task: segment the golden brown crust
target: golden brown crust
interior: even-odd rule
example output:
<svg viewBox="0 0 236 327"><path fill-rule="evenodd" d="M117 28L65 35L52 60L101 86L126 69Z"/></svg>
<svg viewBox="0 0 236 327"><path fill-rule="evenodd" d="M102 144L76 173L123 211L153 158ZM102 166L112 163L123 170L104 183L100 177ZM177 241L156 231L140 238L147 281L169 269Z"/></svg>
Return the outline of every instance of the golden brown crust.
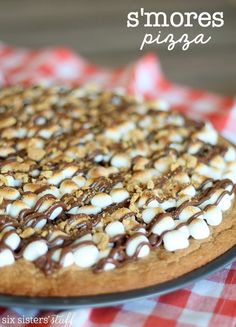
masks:
<svg viewBox="0 0 236 327"><path fill-rule="evenodd" d="M175 278L200 267L211 261L225 252L236 244L236 201L234 201L234 206L225 214L223 222L219 226L212 228L210 237L201 241L191 239L189 248L172 253L160 248L152 252L147 258L128 264L123 267L110 271L99 274L95 274L90 270L81 270L74 266L66 269L62 269L48 278L37 268L33 264L20 259L15 265L1 268L0 288L1 294L5 294L35 296L56 296L61 297L111 293L124 291L146 287L167 281Z"/></svg>

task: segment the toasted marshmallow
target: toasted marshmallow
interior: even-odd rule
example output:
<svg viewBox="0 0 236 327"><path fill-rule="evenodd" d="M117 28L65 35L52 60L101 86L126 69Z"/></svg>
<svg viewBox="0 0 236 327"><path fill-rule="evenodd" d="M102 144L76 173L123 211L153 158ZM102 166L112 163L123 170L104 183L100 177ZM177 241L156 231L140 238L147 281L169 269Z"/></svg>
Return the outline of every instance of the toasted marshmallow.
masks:
<svg viewBox="0 0 236 327"><path fill-rule="evenodd" d="M41 191L38 195L39 198L45 195L49 194L53 195L58 198L62 195L61 194L58 188L54 186L51 186L51 187L47 189L42 192Z"/></svg>
<svg viewBox="0 0 236 327"><path fill-rule="evenodd" d="M129 194L127 190L126 192L126 189L120 188L113 188L113 189L110 194L111 198L112 196L112 201L115 203L119 203L124 201L129 198Z"/></svg>
<svg viewBox="0 0 236 327"><path fill-rule="evenodd" d="M1 197L6 200L15 200L19 198L20 196L20 192L17 190L11 187L4 187L0 189L0 197Z"/></svg>
<svg viewBox="0 0 236 327"><path fill-rule="evenodd" d="M227 151L224 156L225 161L236 161L236 150L231 146L229 147L228 147Z"/></svg>
<svg viewBox="0 0 236 327"><path fill-rule="evenodd" d="M5 185L11 187L17 187L21 186L22 182L19 180L14 178L13 176L9 175L7 176L5 176Z"/></svg>
<svg viewBox="0 0 236 327"><path fill-rule="evenodd" d="M62 172L64 179L66 179L70 178L77 172L78 168L78 167L74 165L71 165L62 170Z"/></svg>
<svg viewBox="0 0 236 327"><path fill-rule="evenodd" d="M150 223L155 216L160 213L164 211L163 210L159 208L148 208L144 210L143 210L142 214L142 218L143 220L146 224Z"/></svg>
<svg viewBox="0 0 236 327"><path fill-rule="evenodd" d="M213 205L211 206L210 206L206 209L203 212L203 219L205 219L209 225L214 226L216 226L220 224L222 220L222 213L220 209L217 206Z"/></svg>
<svg viewBox="0 0 236 327"><path fill-rule="evenodd" d="M164 234L163 239L164 247L166 250L171 252L174 251L181 249L187 248L189 245L189 241L187 237L185 237L184 233L179 230L171 230L173 231L168 231L168 232Z"/></svg>
<svg viewBox="0 0 236 327"><path fill-rule="evenodd" d="M113 237L120 234L124 234L125 233L125 229L123 224L122 223L118 221L115 221L110 223L106 226L105 231L109 236L109 237Z"/></svg>
<svg viewBox="0 0 236 327"><path fill-rule="evenodd" d="M83 244L78 247L78 249L73 253L74 257L74 261L76 265L82 268L87 268L92 266L96 263L99 258L99 252L96 246L91 244L92 245L83 245Z"/></svg>
<svg viewBox="0 0 236 327"><path fill-rule="evenodd" d="M180 196L188 196L190 198L194 197L196 195L196 191L193 185L188 185L188 186L181 190L178 194Z"/></svg>
<svg viewBox="0 0 236 327"><path fill-rule="evenodd" d="M202 141L206 143L210 143L211 145L215 145L217 143L218 139L218 135L216 131L211 127L209 125L209 127L207 126L200 131L194 134L195 137Z"/></svg>
<svg viewBox="0 0 236 327"><path fill-rule="evenodd" d="M26 260L30 261L34 261L38 259L40 257L47 253L48 249L46 242L42 240L37 240L32 242L27 245L23 252L23 258Z"/></svg>
<svg viewBox="0 0 236 327"><path fill-rule="evenodd" d="M78 214L82 213L90 215L88 214L97 214L101 212L101 207L99 207L92 205L89 205L85 206L78 208L76 213Z"/></svg>
<svg viewBox="0 0 236 327"><path fill-rule="evenodd" d="M70 180L64 180L60 185L60 192L63 194L70 194L74 192L78 189L78 186L74 181Z"/></svg>
<svg viewBox="0 0 236 327"><path fill-rule="evenodd" d="M160 207L160 204L157 199L152 199L150 202L150 199L148 195L144 194L139 198L138 203L138 207L141 208L146 207L151 208L155 208Z"/></svg>
<svg viewBox="0 0 236 327"><path fill-rule="evenodd" d="M187 206L189 207L184 208L179 215L179 220L184 221L186 221L191 217L197 213L201 212L201 210L197 207L191 206Z"/></svg>
<svg viewBox="0 0 236 327"><path fill-rule="evenodd" d="M76 183L78 187L78 188L82 188L86 183L86 179L82 176L74 176L72 179L72 181Z"/></svg>
<svg viewBox="0 0 236 327"><path fill-rule="evenodd" d="M15 218L17 218L20 212L25 209L30 209L30 207L26 205L23 201L17 200L12 203L8 204L6 208L6 213L12 217Z"/></svg>
<svg viewBox="0 0 236 327"><path fill-rule="evenodd" d="M200 162L201 163L198 163L195 169L195 173L196 173L203 176L207 176L207 177L209 176L209 172L210 170L209 166L206 165Z"/></svg>
<svg viewBox="0 0 236 327"><path fill-rule="evenodd" d="M173 229L175 227L175 223L173 218L169 216L167 216L163 218L155 224L154 225L152 228L152 233L159 235L160 235L165 231Z"/></svg>
<svg viewBox="0 0 236 327"><path fill-rule="evenodd" d="M226 167L225 165L225 170L228 171L236 173L236 162L232 161L234 162L229 161L231 162L227 162Z"/></svg>
<svg viewBox="0 0 236 327"><path fill-rule="evenodd" d="M129 168L130 166L130 160L128 156L129 155L123 154L119 153L121 154L116 154L111 160L111 165L118 168Z"/></svg>
<svg viewBox="0 0 236 327"><path fill-rule="evenodd" d="M201 141L196 141L190 145L187 151L188 151L189 154L196 154L201 148L203 144Z"/></svg>
<svg viewBox="0 0 236 327"><path fill-rule="evenodd" d="M102 166L97 166L92 168L88 171L87 176L87 178L97 178L101 176L107 177L109 176L109 172L107 168Z"/></svg>
<svg viewBox="0 0 236 327"><path fill-rule="evenodd" d="M51 207L52 204L53 206L54 200L55 199L48 198L50 199L45 199L40 206L38 210L39 213L44 212ZM40 195L39 198L40 200Z"/></svg>
<svg viewBox="0 0 236 327"><path fill-rule="evenodd" d="M91 200L91 204L98 207L103 208L104 208L112 204L113 202L112 197L109 195L105 193L99 193L95 195Z"/></svg>
<svg viewBox="0 0 236 327"><path fill-rule="evenodd" d="M167 172L172 162L171 157L169 156L167 157L163 157L155 161L154 165L155 169L162 173Z"/></svg>
<svg viewBox="0 0 236 327"><path fill-rule="evenodd" d="M22 200L28 207L32 208L36 203L38 198L36 194L31 193L23 195Z"/></svg>
<svg viewBox="0 0 236 327"><path fill-rule="evenodd" d="M210 231L208 226L206 222L202 219L197 218L193 220L188 226L190 234L194 239L203 239L207 238L210 234Z"/></svg>
<svg viewBox="0 0 236 327"><path fill-rule="evenodd" d="M109 139L114 140L112 141L117 141L117 142L121 139L122 135L117 128L113 127L114 128L108 128L105 132L105 136Z"/></svg>
<svg viewBox="0 0 236 327"><path fill-rule="evenodd" d="M210 165L213 167L217 168L221 170L223 170L225 166L225 162L223 158L219 155L215 156L210 162Z"/></svg>
<svg viewBox="0 0 236 327"><path fill-rule="evenodd" d="M14 255L13 254L11 250L9 249L2 249L0 252L0 267L2 267L13 264L15 261Z"/></svg>
<svg viewBox="0 0 236 327"><path fill-rule="evenodd" d="M170 198L160 203L160 207L164 210L175 207L176 205L176 200L172 198Z"/></svg>
<svg viewBox="0 0 236 327"><path fill-rule="evenodd" d="M64 256L63 254L61 261L60 258L60 257L62 249L58 249L54 251L52 255L52 259L57 262L59 262L59 259L60 261L60 265L61 263L62 267L67 267L73 264L74 262L74 257L72 253L73 252L67 252Z"/></svg>
<svg viewBox="0 0 236 327"><path fill-rule="evenodd" d="M132 256L134 255L139 245L144 242L148 244L149 244L149 242L146 236L142 235L137 235L137 237L133 238L134 239L128 241L126 248L126 254L131 257ZM138 257L143 257L149 254L150 250L149 246L145 244L141 247L141 248L138 254Z"/></svg>
<svg viewBox="0 0 236 327"><path fill-rule="evenodd" d="M176 202L176 206L178 207L182 204L187 201L190 201L191 197L187 196L189 195L185 195L180 197L179 197Z"/></svg>
<svg viewBox="0 0 236 327"><path fill-rule="evenodd" d="M48 179L48 183L53 185L57 185L56 186L60 184L63 179L64 179L63 174L62 172L56 172Z"/></svg>
<svg viewBox="0 0 236 327"><path fill-rule="evenodd" d="M173 177L173 179L174 181L181 184L185 184L190 183L190 179L187 173L181 172L177 174Z"/></svg>

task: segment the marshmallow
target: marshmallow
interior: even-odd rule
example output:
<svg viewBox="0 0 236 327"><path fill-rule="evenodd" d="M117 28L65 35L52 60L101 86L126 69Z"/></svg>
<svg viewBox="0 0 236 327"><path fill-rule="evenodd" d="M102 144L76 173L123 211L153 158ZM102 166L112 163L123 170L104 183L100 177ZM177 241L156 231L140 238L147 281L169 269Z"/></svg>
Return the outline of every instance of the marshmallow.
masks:
<svg viewBox="0 0 236 327"><path fill-rule="evenodd" d="M162 209L165 210L171 208L176 207L176 200L172 198L170 198L162 202L159 203L161 204L159 204Z"/></svg>
<svg viewBox="0 0 236 327"><path fill-rule="evenodd" d="M97 207L93 205L88 205L86 206L85 206L78 208L76 213L79 214L81 213L90 215L91 214L97 214L101 212L101 207Z"/></svg>
<svg viewBox="0 0 236 327"><path fill-rule="evenodd" d="M164 234L163 239L164 247L166 250L171 252L174 251L181 249L187 248L189 246L189 242L188 238L185 237L184 233L179 230L174 230L172 231L168 231L168 232Z"/></svg>
<svg viewBox="0 0 236 327"><path fill-rule="evenodd" d="M200 131L194 134L195 137L202 141L206 143L210 143L211 145L215 145L217 143L218 139L218 135L216 131L211 127L206 126L205 128L204 128Z"/></svg>
<svg viewBox="0 0 236 327"><path fill-rule="evenodd" d="M179 197L176 202L176 207L178 207L182 204L187 201L190 201L191 199L192 198L186 195Z"/></svg>
<svg viewBox="0 0 236 327"><path fill-rule="evenodd" d="M228 149L224 156L225 161L236 161L236 150L231 146L229 147L228 148Z"/></svg>
<svg viewBox="0 0 236 327"><path fill-rule="evenodd" d="M12 217L15 218L17 218L20 212L25 209L30 209L30 207L22 201L18 200L12 203L8 204L6 208L6 213Z"/></svg>
<svg viewBox="0 0 236 327"><path fill-rule="evenodd" d="M217 168L221 170L223 170L225 166L225 162L223 158L219 155L215 156L210 162L210 165L213 167Z"/></svg>
<svg viewBox="0 0 236 327"><path fill-rule="evenodd" d="M146 236L142 235L137 235L136 237L130 240L128 240L126 248L126 254L131 257L132 256L135 254L136 250L140 244L144 242L148 244L149 244L149 242ZM138 254L138 257L143 257L149 254L150 250L149 246L147 245L143 245L140 250Z"/></svg>
<svg viewBox="0 0 236 327"><path fill-rule="evenodd" d="M67 267L73 264L74 262L74 257L72 253L73 252L68 252L63 255L61 259L61 261L60 258L60 257L62 249L58 249L54 251L52 255L52 259L57 262L59 262L59 260L60 260L60 265L61 263L62 267Z"/></svg>
<svg viewBox="0 0 236 327"><path fill-rule="evenodd" d="M124 201L129 198L129 194L127 190L126 192L126 189L120 188L116 188L114 187L110 194L112 198L112 201L115 203L119 203Z"/></svg>
<svg viewBox="0 0 236 327"><path fill-rule="evenodd" d="M90 245L85 245L81 244L75 252L74 250L74 260L76 265L82 268L87 268L92 266L96 263L99 258L99 252L96 246L92 244Z"/></svg>
<svg viewBox="0 0 236 327"><path fill-rule="evenodd" d="M13 250L15 250L17 249L19 245L21 240L19 236L16 232L12 233L10 235L5 238L4 243L8 246ZM3 235L3 237L5 233L12 230L13 232L14 228L15 227L9 226L5 227L2 232Z"/></svg>
<svg viewBox="0 0 236 327"><path fill-rule="evenodd" d="M173 177L173 179L174 181L181 184L186 184L190 183L190 179L187 173L182 172L177 174Z"/></svg>
<svg viewBox="0 0 236 327"><path fill-rule="evenodd" d="M232 199L230 195L229 194L225 194L218 204L217 206L223 211L224 211L228 210L231 206Z"/></svg>
<svg viewBox="0 0 236 327"><path fill-rule="evenodd" d="M78 187L78 188L82 188L86 183L86 179L82 176L74 176L72 179L72 181L76 183Z"/></svg>
<svg viewBox="0 0 236 327"><path fill-rule="evenodd" d="M34 227L37 229L41 229L46 225L47 221L47 219L46 219L42 218L44 219L40 219L35 223ZM31 222L30 226L32 224Z"/></svg>
<svg viewBox="0 0 236 327"><path fill-rule="evenodd" d="M95 195L91 200L91 204L98 207L103 208L104 208L112 204L113 202L112 197L109 195L105 193L99 193Z"/></svg>
<svg viewBox="0 0 236 327"><path fill-rule="evenodd" d="M54 200L55 199L49 198L47 199L45 199L41 204L38 210L39 213L44 212L51 207L52 204L53 206ZM40 200L40 197L39 198Z"/></svg>
<svg viewBox="0 0 236 327"><path fill-rule="evenodd" d="M61 206L56 207L55 209L51 210L50 211L49 219L52 220L54 220L56 218L62 213L63 209Z"/></svg>
<svg viewBox="0 0 236 327"><path fill-rule="evenodd" d="M15 200L20 197L20 192L17 190L11 187L4 187L0 189L0 197L1 197L6 200Z"/></svg>
<svg viewBox="0 0 236 327"><path fill-rule="evenodd" d="M70 194L76 191L78 188L77 184L71 180L64 180L60 185L60 192L63 194Z"/></svg>
<svg viewBox="0 0 236 327"><path fill-rule="evenodd" d="M37 195L32 193L28 194L26 194L22 197L22 201L29 207L32 208L35 204L37 201Z"/></svg>
<svg viewBox="0 0 236 327"><path fill-rule="evenodd" d="M196 154L201 148L203 144L203 143L199 141L195 141L195 142L191 144L187 150L189 154Z"/></svg>
<svg viewBox="0 0 236 327"><path fill-rule="evenodd" d="M208 174L209 177L215 179L221 179L222 175L222 169L214 167L209 167Z"/></svg>
<svg viewBox="0 0 236 327"><path fill-rule="evenodd" d="M143 220L146 224L150 223L155 216L160 213L164 211L159 208L148 208L144 210L143 210L142 214L142 218Z"/></svg>
<svg viewBox="0 0 236 327"><path fill-rule="evenodd" d="M4 249L0 250L0 267L2 267L13 264L15 261L14 255L13 254L11 250L9 249Z"/></svg>
<svg viewBox="0 0 236 327"><path fill-rule="evenodd" d="M48 183L54 185L59 185L63 179L63 175L62 172L56 172L48 179Z"/></svg>
<svg viewBox="0 0 236 327"><path fill-rule="evenodd" d="M191 217L197 213L201 212L201 210L197 207L191 206L187 206L189 207L184 208L179 215L179 220L184 221L186 221ZM202 215L198 216L199 217Z"/></svg>
<svg viewBox="0 0 236 327"><path fill-rule="evenodd" d="M199 162L195 168L195 173L199 174L200 175L207 176L207 177L209 176L210 168L210 167L200 162L200 164Z"/></svg>
<svg viewBox="0 0 236 327"><path fill-rule="evenodd" d="M104 272L105 271L113 270L116 266L112 263L109 262L105 264L103 270L104 268Z"/></svg>
<svg viewBox="0 0 236 327"><path fill-rule="evenodd" d="M206 209L203 212L203 219L205 219L209 225L214 226L216 226L220 224L222 220L222 213L220 209L216 206L212 205L213 206L210 206Z"/></svg>
<svg viewBox="0 0 236 327"><path fill-rule="evenodd" d="M236 173L231 171L227 171L223 173L222 178L225 179L230 179L235 185L236 183Z"/></svg>
<svg viewBox="0 0 236 327"><path fill-rule="evenodd" d="M161 220L154 224L151 231L155 234L160 235L165 231L173 229L175 227L175 223L172 217L168 216L164 217Z"/></svg>
<svg viewBox="0 0 236 327"><path fill-rule="evenodd" d="M118 130L117 128L108 128L105 132L105 137L107 137L107 138L112 140L113 141L117 142L121 139L122 135L121 134Z"/></svg>
<svg viewBox="0 0 236 327"><path fill-rule="evenodd" d="M113 237L120 234L124 234L125 233L125 229L123 224L122 223L118 221L115 221L110 223L106 226L105 231L109 236L109 237Z"/></svg>
<svg viewBox="0 0 236 327"><path fill-rule="evenodd" d="M185 238L189 238L190 234L189 231L188 226L184 225L178 228L178 230L182 232ZM175 220L175 227L179 227L177 226L181 224L184 222L177 220Z"/></svg>
<svg viewBox="0 0 236 327"><path fill-rule="evenodd" d="M78 244L83 242L86 241L92 241L92 239L93 239L91 234L86 234L84 235L76 240L75 240L74 244Z"/></svg>
<svg viewBox="0 0 236 327"><path fill-rule="evenodd" d="M5 176L5 185L11 187L17 187L21 186L22 182L21 181L14 178L13 176L9 175L7 176Z"/></svg>
<svg viewBox="0 0 236 327"><path fill-rule="evenodd" d="M197 218L193 220L188 226L190 234L194 239L203 239L207 238L210 234L210 231L208 226L206 222L202 219Z"/></svg>
<svg viewBox="0 0 236 327"><path fill-rule="evenodd" d="M62 169L62 174L64 179L70 178L77 172L78 168L79 167L75 166L72 165L67 167L63 170Z"/></svg>
<svg viewBox="0 0 236 327"><path fill-rule="evenodd" d="M159 171L160 173L164 173L164 172L168 171L168 170L170 166L172 161L170 156L166 157L163 157L155 161L154 165L155 169Z"/></svg>
<svg viewBox="0 0 236 327"><path fill-rule="evenodd" d="M45 196L43 195L48 195L50 194L58 198L61 196L59 189L57 187L51 186L51 187L38 194L38 196L39 198Z"/></svg>
<svg viewBox="0 0 236 327"><path fill-rule="evenodd" d="M23 258L26 260L30 261L34 261L38 259L40 257L47 253L48 249L46 242L42 240L37 240L32 242L27 245L23 252Z"/></svg>
<svg viewBox="0 0 236 327"><path fill-rule="evenodd" d="M129 157L125 154L116 154L116 155L112 157L111 161L111 165L118 168L129 168L130 166L130 161Z"/></svg>
<svg viewBox="0 0 236 327"><path fill-rule="evenodd" d="M196 195L196 191L193 185L189 185L183 189L179 192L178 193L179 196L187 196L191 198L195 196Z"/></svg>

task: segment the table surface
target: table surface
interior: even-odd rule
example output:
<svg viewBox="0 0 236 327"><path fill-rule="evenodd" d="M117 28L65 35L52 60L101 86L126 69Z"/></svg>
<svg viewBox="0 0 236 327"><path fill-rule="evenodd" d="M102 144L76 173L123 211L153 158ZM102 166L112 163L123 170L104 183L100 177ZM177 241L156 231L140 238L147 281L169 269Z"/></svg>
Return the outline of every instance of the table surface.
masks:
<svg viewBox="0 0 236 327"><path fill-rule="evenodd" d="M194 87L201 88L227 95L235 95L236 75L236 39L235 35L236 23L236 0L204 0L153 1L149 0L144 1L138 0L133 1L121 0L117 1L101 0L89 0L85 1L71 0L42 0L38 1L24 0L12 0L8 1L0 0L0 39L4 42L19 46L39 47L55 45L64 45L70 47L96 64L111 67L118 67L127 64L136 59L147 51L153 51L159 56L166 76L172 81ZM192 45L188 51L181 50L179 46L172 51L168 51L166 45L151 46L144 51L140 51L139 47L144 35L151 32L156 35L160 29L154 28L150 30L142 27L128 29L126 25L127 15L130 11L139 11L142 6L149 11L163 11L169 14L175 11L194 11L199 12L206 11L211 13L215 11L223 11L225 24L222 28L201 28L197 26L193 28L168 28L162 29L163 33L173 33L177 36L187 32L192 37L204 32L206 36L212 35L212 40L207 45Z"/></svg>

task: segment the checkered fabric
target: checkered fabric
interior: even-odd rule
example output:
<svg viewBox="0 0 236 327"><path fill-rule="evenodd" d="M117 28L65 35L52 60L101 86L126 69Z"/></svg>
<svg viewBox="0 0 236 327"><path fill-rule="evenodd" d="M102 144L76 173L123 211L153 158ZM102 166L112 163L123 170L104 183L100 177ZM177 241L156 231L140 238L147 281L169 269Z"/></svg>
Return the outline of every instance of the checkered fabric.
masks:
<svg viewBox="0 0 236 327"><path fill-rule="evenodd" d="M40 83L51 84L56 83L72 85L88 83L96 83L106 88L123 87L130 93L142 95L146 98L160 98L169 102L173 108L192 116L210 120L213 125L224 135L236 143L236 102L233 98L222 97L215 94L199 90L195 90L171 83L163 75L158 58L153 54L148 54L125 68L111 70L95 66L66 48L51 48L39 50L33 50L11 47L0 43L0 85L5 86L19 83L24 84ZM39 326L104 327L108 326L117 327L213 327L236 327L236 261L221 271L180 290L159 297L127 303L123 305L106 308L60 312L13 308L0 308L0 326Z"/></svg>

